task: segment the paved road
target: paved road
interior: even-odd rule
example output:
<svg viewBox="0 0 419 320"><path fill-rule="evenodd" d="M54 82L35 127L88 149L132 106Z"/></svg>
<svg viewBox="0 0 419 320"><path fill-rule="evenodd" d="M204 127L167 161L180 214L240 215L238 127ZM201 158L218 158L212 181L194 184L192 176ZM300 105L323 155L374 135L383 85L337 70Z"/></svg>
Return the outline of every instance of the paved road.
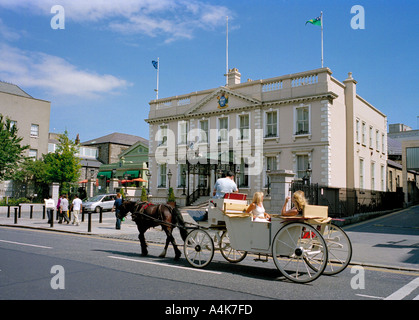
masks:
<svg viewBox="0 0 419 320"><path fill-rule="evenodd" d="M114 219L111 212L104 215L103 224L95 222L91 234L87 234L86 221L79 227L71 225L54 225L55 233L43 220L24 217L19 220L17 229L12 218L0 218L0 223L4 225L6 219L10 226L0 227L0 299L144 299L149 300L158 299L173 300L184 303L191 300L232 300L248 301L280 299L289 300L317 299L334 300L358 299L362 300L395 299L419 299L419 279L417 242L419 244L418 223L418 206L374 220L345 228L354 245L353 264L341 274L329 277L324 275L312 283L304 285L289 282L280 275L271 260L266 263L254 262L252 255L239 264L229 264L217 253L208 268L201 270L191 268L183 256L179 262L173 262L173 250L169 249L167 258L159 258L165 233L157 230L148 231L150 257L140 257L135 225L127 219L121 231L114 229ZM53 266L61 266L65 273L65 289L54 289L51 284L56 273L51 273ZM160 307L167 307L164 302Z"/></svg>

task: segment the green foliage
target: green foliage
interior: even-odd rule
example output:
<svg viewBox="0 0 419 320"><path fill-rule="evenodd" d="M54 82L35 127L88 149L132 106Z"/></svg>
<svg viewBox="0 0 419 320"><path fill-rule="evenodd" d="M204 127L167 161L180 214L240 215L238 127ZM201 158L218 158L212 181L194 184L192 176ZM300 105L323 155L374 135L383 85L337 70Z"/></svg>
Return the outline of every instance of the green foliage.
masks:
<svg viewBox="0 0 419 320"><path fill-rule="evenodd" d="M170 202L175 202L176 200L174 193L174 191L172 187L170 187L168 193L168 197L167 201Z"/></svg>
<svg viewBox="0 0 419 320"><path fill-rule="evenodd" d="M16 126L12 125L11 120L7 118L5 120L2 114L0 114L0 181L5 180L11 179L17 170L19 165L25 158L23 154L24 151L30 147L27 145L21 146L22 137L17 137L18 130Z"/></svg>
<svg viewBox="0 0 419 320"><path fill-rule="evenodd" d="M143 202L148 201L147 193L145 187L142 187L141 198L139 199Z"/></svg>
<svg viewBox="0 0 419 320"><path fill-rule="evenodd" d="M22 203L30 203L30 200L26 198L17 198L19 199L10 198L7 200L7 204L6 202L6 198L2 198L4 199L0 200L0 206L4 206L8 205L13 206L17 206Z"/></svg>
<svg viewBox="0 0 419 320"><path fill-rule="evenodd" d="M79 178L79 171L81 167L79 158L75 156L78 151L75 141L69 140L67 130L65 133L59 136L59 145L54 153L50 153L44 156L44 162L46 166L45 175L45 179L48 183L59 182L61 186L60 193L69 193L71 185L76 183Z"/></svg>

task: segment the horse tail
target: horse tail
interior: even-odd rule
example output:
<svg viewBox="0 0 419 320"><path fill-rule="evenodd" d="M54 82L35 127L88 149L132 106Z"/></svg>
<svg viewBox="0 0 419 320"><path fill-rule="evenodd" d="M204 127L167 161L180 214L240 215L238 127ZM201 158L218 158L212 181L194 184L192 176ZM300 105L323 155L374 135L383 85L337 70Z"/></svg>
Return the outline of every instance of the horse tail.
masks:
<svg viewBox="0 0 419 320"><path fill-rule="evenodd" d="M186 228L184 220L180 211L177 207L174 207L172 211L179 229L182 240L185 241L187 236L188 232Z"/></svg>

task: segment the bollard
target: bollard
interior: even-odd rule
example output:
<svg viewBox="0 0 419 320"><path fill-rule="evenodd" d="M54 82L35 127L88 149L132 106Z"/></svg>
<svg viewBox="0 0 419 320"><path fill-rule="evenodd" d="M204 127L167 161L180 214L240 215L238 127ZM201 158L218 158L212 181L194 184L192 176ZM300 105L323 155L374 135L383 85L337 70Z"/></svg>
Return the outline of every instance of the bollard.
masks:
<svg viewBox="0 0 419 320"><path fill-rule="evenodd" d="M18 218L18 208L14 208L14 224L17 224Z"/></svg>
<svg viewBox="0 0 419 320"><path fill-rule="evenodd" d="M99 218L99 223L102 223L102 217L103 209L104 208L100 207Z"/></svg>
<svg viewBox="0 0 419 320"><path fill-rule="evenodd" d="M88 213L88 232L91 232L91 213Z"/></svg>
<svg viewBox="0 0 419 320"><path fill-rule="evenodd" d="M21 218L21 206L19 203L19 212L18 217Z"/></svg>
<svg viewBox="0 0 419 320"><path fill-rule="evenodd" d="M9 219L10 215L10 205L7 205L8 209L7 210L7 216Z"/></svg>
<svg viewBox="0 0 419 320"><path fill-rule="evenodd" d="M43 214L42 219L45 219L46 208L44 204L43 206Z"/></svg>
<svg viewBox="0 0 419 320"><path fill-rule="evenodd" d="M84 218L85 210L86 209L82 208L82 215L81 222L84 222Z"/></svg>
<svg viewBox="0 0 419 320"><path fill-rule="evenodd" d="M34 218L33 217L33 205L30 205L30 219Z"/></svg>

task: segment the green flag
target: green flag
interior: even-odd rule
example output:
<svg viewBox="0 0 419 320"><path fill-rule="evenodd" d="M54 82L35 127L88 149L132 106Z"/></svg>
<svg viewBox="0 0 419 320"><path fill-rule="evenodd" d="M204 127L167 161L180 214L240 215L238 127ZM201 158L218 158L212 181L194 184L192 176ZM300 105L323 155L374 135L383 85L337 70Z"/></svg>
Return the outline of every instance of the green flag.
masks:
<svg viewBox="0 0 419 320"><path fill-rule="evenodd" d="M321 26L321 16L317 17L317 18L306 21L306 25L308 23L312 23L310 24Z"/></svg>

